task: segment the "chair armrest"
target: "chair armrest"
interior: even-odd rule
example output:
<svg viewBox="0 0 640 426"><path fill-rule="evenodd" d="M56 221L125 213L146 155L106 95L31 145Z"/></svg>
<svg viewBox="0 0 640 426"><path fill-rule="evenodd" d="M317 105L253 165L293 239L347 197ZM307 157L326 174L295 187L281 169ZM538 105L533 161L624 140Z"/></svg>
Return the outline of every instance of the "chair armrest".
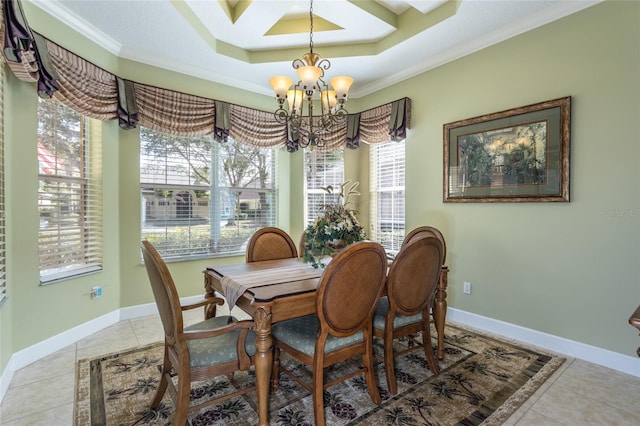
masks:
<svg viewBox="0 0 640 426"><path fill-rule="evenodd" d="M206 330L186 330L182 332L186 340L192 340L208 338L215 337L229 332L238 329L246 329L247 331L253 327L255 323L251 320L244 320L236 322L230 323L224 326L212 329Z"/></svg>
<svg viewBox="0 0 640 426"><path fill-rule="evenodd" d="M190 304L181 305L181 310L183 311L197 308L214 304L215 305L223 305L225 300L217 297L209 296L205 296L203 300Z"/></svg>

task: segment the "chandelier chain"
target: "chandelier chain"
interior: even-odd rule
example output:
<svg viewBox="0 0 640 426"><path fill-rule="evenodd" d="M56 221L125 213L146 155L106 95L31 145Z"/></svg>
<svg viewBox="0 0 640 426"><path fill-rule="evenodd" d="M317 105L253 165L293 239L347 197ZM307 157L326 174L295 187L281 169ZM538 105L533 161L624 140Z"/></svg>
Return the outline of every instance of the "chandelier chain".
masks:
<svg viewBox="0 0 640 426"><path fill-rule="evenodd" d="M311 0L310 3L310 45L309 43L310 48L310 52L313 53L313 0Z"/></svg>

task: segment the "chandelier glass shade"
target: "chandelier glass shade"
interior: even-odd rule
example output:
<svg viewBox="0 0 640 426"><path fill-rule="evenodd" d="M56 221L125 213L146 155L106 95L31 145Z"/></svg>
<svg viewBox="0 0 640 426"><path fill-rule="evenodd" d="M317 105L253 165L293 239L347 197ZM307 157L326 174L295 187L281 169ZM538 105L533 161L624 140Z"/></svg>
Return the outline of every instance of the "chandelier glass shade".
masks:
<svg viewBox="0 0 640 426"><path fill-rule="evenodd" d="M302 59L295 59L292 64L297 74L298 80L295 84L292 78L285 76L274 76L269 81L274 91L278 107L274 114L278 122L287 124L292 138L297 141L299 146L312 148L324 146L323 135L327 133L335 123L341 123L345 121L349 112L345 109L349 89L353 82L353 78L346 76L338 76L330 79L328 85L325 81L325 71L330 68L330 61L313 52L313 0L310 4L310 35L309 52L304 55ZM313 116L314 101L320 105L321 115Z"/></svg>

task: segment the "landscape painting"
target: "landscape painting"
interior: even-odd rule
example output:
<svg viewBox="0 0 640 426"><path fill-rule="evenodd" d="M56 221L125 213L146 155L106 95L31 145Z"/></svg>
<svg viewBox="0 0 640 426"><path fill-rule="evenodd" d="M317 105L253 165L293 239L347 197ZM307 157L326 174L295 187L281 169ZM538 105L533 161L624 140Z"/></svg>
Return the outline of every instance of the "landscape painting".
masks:
<svg viewBox="0 0 640 426"><path fill-rule="evenodd" d="M444 125L444 202L510 202L533 201L568 201L569 135L570 97L487 115Z"/></svg>

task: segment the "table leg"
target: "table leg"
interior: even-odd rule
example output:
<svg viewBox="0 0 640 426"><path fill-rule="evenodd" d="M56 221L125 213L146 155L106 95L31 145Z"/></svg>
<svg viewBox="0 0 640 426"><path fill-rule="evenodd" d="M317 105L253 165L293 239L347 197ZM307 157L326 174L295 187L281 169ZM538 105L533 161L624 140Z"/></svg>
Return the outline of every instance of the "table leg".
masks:
<svg viewBox="0 0 640 426"><path fill-rule="evenodd" d="M256 391L258 399L259 426L269 426L269 389L272 364L271 314L269 308L261 307L256 310L254 315L256 340L255 368L256 378Z"/></svg>
<svg viewBox="0 0 640 426"><path fill-rule="evenodd" d="M441 272L440 280L439 280L435 296L434 309L434 321L437 334L437 355L438 359L443 360L444 358L444 334L447 306L446 298L447 294L446 291L448 280L448 268L443 265Z"/></svg>

